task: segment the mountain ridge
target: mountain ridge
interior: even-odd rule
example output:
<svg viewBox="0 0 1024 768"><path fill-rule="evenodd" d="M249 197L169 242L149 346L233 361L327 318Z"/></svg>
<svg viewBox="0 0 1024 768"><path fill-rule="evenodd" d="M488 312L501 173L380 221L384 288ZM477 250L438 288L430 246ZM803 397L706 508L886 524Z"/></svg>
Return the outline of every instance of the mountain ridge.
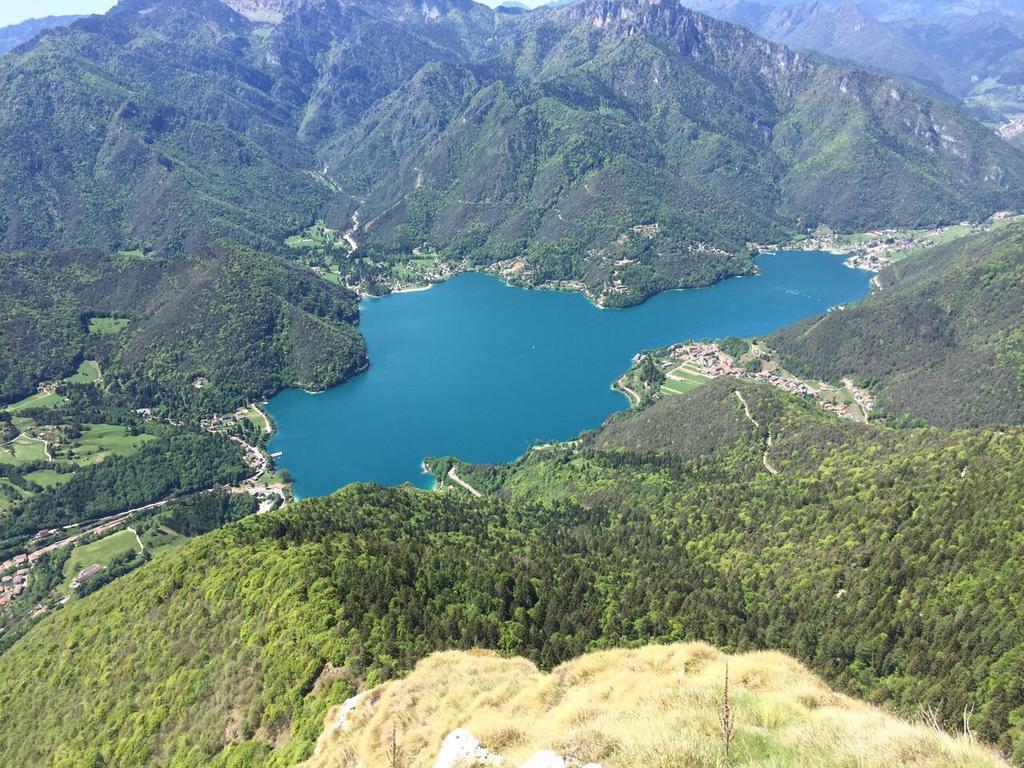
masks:
<svg viewBox="0 0 1024 768"><path fill-rule="evenodd" d="M0 28L0 55L7 53L27 43L40 34L46 31L69 25L84 17L80 15L61 15L29 19L19 23Z"/></svg>
<svg viewBox="0 0 1024 768"><path fill-rule="evenodd" d="M217 0L152 7L144 0L127 0L110 13L47 36L0 66L0 103L7 103L0 131L8 190L0 209L0 241L9 249L55 243L184 253L217 236L270 252L320 215L341 228L360 204L364 258L401 261L415 248L438 251L445 260L476 265L522 256L532 282L577 281L607 304L633 304L664 288L703 284L752 269L747 243L783 240L802 226L825 222L840 228L936 223L1024 206L1024 159L954 111L871 74L787 50L673 3L650 0L593 0L506 17L474 3L275 3L239 6L251 13L281 12L274 24L255 23ZM65 158L47 148L73 130L81 137ZM70 87L58 110L45 97ZM24 144L25 132L51 137L48 141ZM652 177L664 190L663 200L649 194ZM634 235L634 227L651 227L652 237ZM14 82L31 100L13 99ZM122 45L137 41L129 61ZM96 110L114 118L96 122ZM63 82L71 72L82 85Z"/></svg>

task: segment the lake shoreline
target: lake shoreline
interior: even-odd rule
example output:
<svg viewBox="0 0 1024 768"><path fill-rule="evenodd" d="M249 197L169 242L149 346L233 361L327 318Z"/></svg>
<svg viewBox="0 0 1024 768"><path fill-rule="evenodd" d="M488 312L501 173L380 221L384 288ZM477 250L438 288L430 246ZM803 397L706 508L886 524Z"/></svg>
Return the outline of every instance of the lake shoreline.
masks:
<svg viewBox="0 0 1024 768"><path fill-rule="evenodd" d="M312 397L298 390L285 390L267 404L278 428L269 448L285 451L279 466L292 472L299 497L323 496L352 481L425 487L431 478L423 473L423 457L457 455L473 463L502 463L524 454L535 442L561 442L602 424L610 414L627 409L629 395L611 387L638 351L666 346L681 340L761 335L869 294L869 274L845 268L839 256L793 251L761 259L759 274L751 279L722 280L707 288L665 291L624 312L600 312L592 302L571 298L569 293L518 286L490 273L463 273L405 300L365 302L362 328L374 363L366 374Z"/></svg>

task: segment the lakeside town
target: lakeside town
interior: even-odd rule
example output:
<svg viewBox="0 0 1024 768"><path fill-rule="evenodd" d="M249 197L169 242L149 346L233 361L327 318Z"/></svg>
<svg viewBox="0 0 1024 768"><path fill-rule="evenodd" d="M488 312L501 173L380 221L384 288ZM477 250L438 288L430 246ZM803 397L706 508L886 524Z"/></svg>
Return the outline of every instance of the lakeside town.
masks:
<svg viewBox="0 0 1024 768"><path fill-rule="evenodd" d="M958 224L924 229L884 229L852 234L838 233L826 227L821 227L806 238L785 245L784 249L825 251L847 256L844 263L851 268L877 272L921 250L944 244L969 235L990 231L1024 217L1012 211L1000 211L981 223L965 221ZM776 247L757 247L761 253L779 249Z"/></svg>
<svg viewBox="0 0 1024 768"><path fill-rule="evenodd" d="M41 559L57 550L70 547L87 549L125 531L129 531L141 552L147 548L131 526L131 520L178 500L182 496L168 498L100 519L39 530L25 541L24 550L0 563L0 612L7 613L14 608L13 603L28 592L34 569ZM290 484L286 478L274 472L272 457L258 444L249 443L238 434L256 433L266 438L272 433L272 425L266 414L255 403L228 414L215 415L200 421L201 428L212 433L221 434L243 447L245 463L253 470L250 476L231 487L216 487L197 492L201 494L218 490L251 495L259 502L258 514L268 512L291 499ZM76 568L66 588L45 596L35 596L30 618L37 618L57 606L65 604L82 586L102 573L106 567L102 562L86 562L82 567ZM147 408L137 411L146 421L154 418ZM198 390L205 386L205 381L197 379L192 385ZM41 387L40 391L49 391L48 387Z"/></svg>
<svg viewBox="0 0 1024 768"><path fill-rule="evenodd" d="M738 339L728 341L734 352L726 351L720 343L703 342L679 343L666 349L635 355L632 368L616 385L637 405L646 398L682 394L712 379L723 377L760 381L795 395L813 398L823 410L852 421L866 423L875 407L875 400L868 390L847 379L839 386L823 382L811 382L800 379L783 368L767 348ZM651 365L659 374L651 376Z"/></svg>

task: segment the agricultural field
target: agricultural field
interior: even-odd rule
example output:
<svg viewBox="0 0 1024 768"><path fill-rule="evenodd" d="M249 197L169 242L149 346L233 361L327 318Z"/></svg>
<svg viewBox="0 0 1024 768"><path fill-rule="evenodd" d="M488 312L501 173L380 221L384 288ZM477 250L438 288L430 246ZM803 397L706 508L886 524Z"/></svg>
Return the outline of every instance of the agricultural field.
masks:
<svg viewBox="0 0 1024 768"><path fill-rule="evenodd" d="M96 361L91 360L87 360L80 363L77 373L64 380L71 384L94 384L101 380L102 377L99 365Z"/></svg>
<svg viewBox="0 0 1024 768"><path fill-rule="evenodd" d="M692 368L685 365L680 365L666 373L666 379L662 385L662 389L667 391L671 394L683 394L711 380L711 378L701 374Z"/></svg>
<svg viewBox="0 0 1024 768"><path fill-rule="evenodd" d="M43 488L48 488L53 487L67 483L72 477L72 473L67 472L63 473L50 469L44 469L24 474L25 479L30 481Z"/></svg>
<svg viewBox="0 0 1024 768"><path fill-rule="evenodd" d="M33 438L25 434L22 434L3 447L3 455L0 455L0 462L18 465L41 461L48 461L46 444L42 440Z"/></svg>
<svg viewBox="0 0 1024 768"><path fill-rule="evenodd" d="M341 236L336 230L326 227L323 221L319 221L301 233L287 238L285 242L286 247L294 249L309 249L318 248L330 250L336 247L340 248L344 246Z"/></svg>
<svg viewBox="0 0 1024 768"><path fill-rule="evenodd" d="M137 453L146 442L156 438L147 434L131 435L126 427L118 425L100 424L84 424L80 436L59 449L56 456L80 465L97 463L111 456L129 456Z"/></svg>
<svg viewBox="0 0 1024 768"><path fill-rule="evenodd" d="M122 530L111 534L91 543L76 547L64 567L65 583L69 586L72 579L83 569L92 564L99 564L105 567L118 556L127 553L137 553L141 551L134 532L129 530Z"/></svg>
<svg viewBox="0 0 1024 768"><path fill-rule="evenodd" d="M58 407L67 402L66 398L53 392L43 391L45 392L39 392L11 405L6 408L10 413L17 413L32 409L45 409Z"/></svg>
<svg viewBox="0 0 1024 768"><path fill-rule="evenodd" d="M174 550L188 542L189 538L174 531L166 526L159 526L158 528L150 529L143 533L141 537L146 550L153 556Z"/></svg>
<svg viewBox="0 0 1024 768"><path fill-rule="evenodd" d="M94 317L89 320L88 333L96 335L116 335L120 333L129 325L130 321L124 318L98 317Z"/></svg>

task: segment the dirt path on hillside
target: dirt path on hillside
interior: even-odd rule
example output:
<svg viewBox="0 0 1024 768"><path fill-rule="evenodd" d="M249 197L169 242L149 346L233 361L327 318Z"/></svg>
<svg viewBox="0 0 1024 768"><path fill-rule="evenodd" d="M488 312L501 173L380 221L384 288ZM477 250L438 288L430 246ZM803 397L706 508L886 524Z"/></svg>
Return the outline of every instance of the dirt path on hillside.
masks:
<svg viewBox="0 0 1024 768"><path fill-rule="evenodd" d="M53 459L49 449L49 445L48 441L40 437L34 437L24 433L23 433L9 443L10 446L19 439L24 438L25 440L39 442L43 443L44 456L48 462L52 463Z"/></svg>
<svg viewBox="0 0 1024 768"><path fill-rule="evenodd" d="M447 477L462 487L474 496L477 497L482 497L483 495L469 484L460 478L457 474L454 467L452 467L447 474Z"/></svg>
<svg viewBox="0 0 1024 768"><path fill-rule="evenodd" d="M624 379L621 379L616 382L616 387L621 391L626 394L630 401L630 406L633 407L634 405L639 406L641 402L640 396L633 390L624 384Z"/></svg>
<svg viewBox="0 0 1024 768"><path fill-rule="evenodd" d="M762 458L763 464L769 473L773 475L778 475L778 470L770 463L769 456L770 450L773 443L773 437L769 429L766 441L766 446ZM742 405L747 419L756 427L760 429L761 425L754 417L748 403L747 402L740 391L735 390L734 393Z"/></svg>
<svg viewBox="0 0 1024 768"><path fill-rule="evenodd" d="M140 548L140 553L145 553L145 547L136 529L130 526L125 530L132 532L135 536L137 542Z"/></svg>

